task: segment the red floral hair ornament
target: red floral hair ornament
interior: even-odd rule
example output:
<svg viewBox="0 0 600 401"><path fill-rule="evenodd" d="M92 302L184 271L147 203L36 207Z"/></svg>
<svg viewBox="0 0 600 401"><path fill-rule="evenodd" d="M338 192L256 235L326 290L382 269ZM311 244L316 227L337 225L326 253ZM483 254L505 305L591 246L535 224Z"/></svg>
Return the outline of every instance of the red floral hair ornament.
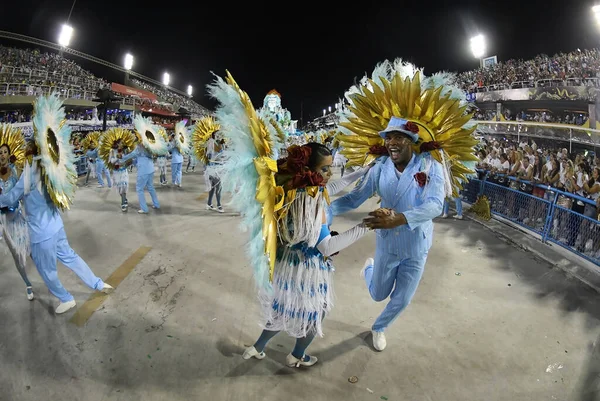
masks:
<svg viewBox="0 0 600 401"><path fill-rule="evenodd" d="M312 152L310 147L293 145L287 149L288 156L285 160L286 170L290 173L302 173L307 165Z"/></svg>
<svg viewBox="0 0 600 401"><path fill-rule="evenodd" d="M322 186L324 179L320 173L309 170L305 170L297 173L293 177L291 181L291 185L293 188L300 189L306 188L308 186Z"/></svg>

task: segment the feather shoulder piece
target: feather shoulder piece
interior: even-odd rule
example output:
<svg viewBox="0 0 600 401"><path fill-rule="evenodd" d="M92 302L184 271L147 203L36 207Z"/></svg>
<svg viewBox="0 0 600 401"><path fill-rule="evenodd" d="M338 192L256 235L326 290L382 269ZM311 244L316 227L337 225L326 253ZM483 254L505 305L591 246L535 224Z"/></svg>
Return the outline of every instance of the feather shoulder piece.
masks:
<svg viewBox="0 0 600 401"><path fill-rule="evenodd" d="M141 115L137 115L134 119L134 125L137 137L144 147L154 156L160 156L165 155L168 151L167 143L165 137L162 132L164 131L161 127L155 124L148 118L142 117Z"/></svg>
<svg viewBox="0 0 600 401"><path fill-rule="evenodd" d="M111 150L113 149L120 143L125 154L129 153L134 150L136 143L136 136L132 131L118 127L114 127L104 133L101 138L98 150L99 150L98 154L109 170L113 171L117 167L111 162L110 158ZM129 160L125 165L131 164L131 160Z"/></svg>
<svg viewBox="0 0 600 401"><path fill-rule="evenodd" d="M277 238L277 228L276 213L283 205L284 192L282 187L276 185L275 176L277 169L277 161L273 159L273 144L270 132L265 123L257 114L247 93L242 90L227 70L225 80L218 76L213 84L208 86L209 93L220 103L215 114L221 126L221 131L229 145L223 150L221 171L220 175L225 191L230 192L232 197L231 206L242 214L243 226L250 234L248 250L253 266L255 279L259 288L266 289L271 288L276 256Z"/></svg>
<svg viewBox="0 0 600 401"><path fill-rule="evenodd" d="M182 120L175 124L175 136L174 141L175 145L179 152L183 155L189 153L191 149L191 137L188 129L186 126L186 122Z"/></svg>

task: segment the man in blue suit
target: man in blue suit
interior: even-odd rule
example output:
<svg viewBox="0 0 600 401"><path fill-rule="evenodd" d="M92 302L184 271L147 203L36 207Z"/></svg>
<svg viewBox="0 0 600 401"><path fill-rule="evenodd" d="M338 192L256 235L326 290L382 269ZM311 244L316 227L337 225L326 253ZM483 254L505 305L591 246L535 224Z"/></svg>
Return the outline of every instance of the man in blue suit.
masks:
<svg viewBox="0 0 600 401"><path fill-rule="evenodd" d="M432 243L433 227L432 219L439 216L442 212L445 195L445 181L441 164L434 160L429 153L413 154L413 145L419 138L419 129L414 122L392 117L386 129L379 133L384 139L389 156L381 159L369 172L362 183L350 193L332 203L333 214L338 215L358 207L374 194L381 196L381 209L370 213L370 218L365 219L365 223L377 232L375 257L367 259L362 272L371 296L375 301L380 302L390 297L390 301L372 326L373 345L376 350L381 351L387 346L384 331L408 305L415 293L423 273L428 253Z"/></svg>

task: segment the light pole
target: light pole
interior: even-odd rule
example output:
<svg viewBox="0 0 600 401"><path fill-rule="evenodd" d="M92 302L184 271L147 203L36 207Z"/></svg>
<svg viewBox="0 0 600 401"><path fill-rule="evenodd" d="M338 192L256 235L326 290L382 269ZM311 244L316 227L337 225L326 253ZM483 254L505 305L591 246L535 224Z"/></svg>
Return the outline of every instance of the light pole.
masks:
<svg viewBox="0 0 600 401"><path fill-rule="evenodd" d="M474 57L480 60L480 66L483 67L483 61L482 59L485 54L486 50L486 44L485 37L480 34L475 36L470 39L470 46Z"/></svg>
<svg viewBox="0 0 600 401"><path fill-rule="evenodd" d="M192 85L188 85L187 89L187 93L190 98L192 97L193 89Z"/></svg>
<svg viewBox="0 0 600 401"><path fill-rule="evenodd" d="M125 85L129 85L129 72L132 68L134 60L133 56L131 54L127 53L125 56L124 61L124 67L126 71L125 74Z"/></svg>
<svg viewBox="0 0 600 401"><path fill-rule="evenodd" d="M170 77L169 73L165 72L163 75L163 84L168 87L168 86L170 82Z"/></svg>

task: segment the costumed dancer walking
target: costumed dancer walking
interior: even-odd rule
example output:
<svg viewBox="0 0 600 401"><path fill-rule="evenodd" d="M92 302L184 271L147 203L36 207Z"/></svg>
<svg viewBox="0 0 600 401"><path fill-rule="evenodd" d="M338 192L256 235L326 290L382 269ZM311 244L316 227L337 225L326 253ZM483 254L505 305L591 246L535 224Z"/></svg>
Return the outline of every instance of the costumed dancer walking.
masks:
<svg viewBox="0 0 600 401"><path fill-rule="evenodd" d="M167 143L160 132L160 128L156 125L148 118L137 115L134 119L134 124L138 141L137 145L133 151L117 161L120 166L135 158L137 159L137 173L136 190L138 197L140 208L137 213L144 214L148 214L148 209L144 191L147 189L151 197L154 209L160 209L160 204L153 184L154 174L154 169L153 156L164 156L168 151Z"/></svg>
<svg viewBox="0 0 600 401"><path fill-rule="evenodd" d="M100 133L96 131L87 134L81 142L81 150L84 156L86 156L87 162L87 170L84 185L88 186L89 182L89 178L96 178L96 168L95 159L89 155L94 155L92 151L96 149L98 145L99 137Z"/></svg>
<svg viewBox="0 0 600 401"><path fill-rule="evenodd" d="M182 174L183 156L189 152L191 148L191 140L186 125L186 120L182 120L175 124L175 131L170 140L168 146L169 151L172 156L171 163L172 183L181 189L182 181Z"/></svg>
<svg viewBox="0 0 600 401"><path fill-rule="evenodd" d="M16 203L0 209L0 239L4 239L7 247L13 258L16 268L26 285L26 292L28 300L34 300L34 295L31 284L26 273L26 263L29 252L29 240L27 224L21 204L17 201ZM7 124L0 124L0 195L10 192L18 181L25 158L25 144L22 132Z"/></svg>
<svg viewBox="0 0 600 401"><path fill-rule="evenodd" d="M337 236L331 236L327 224L326 207L329 198L325 186L331 175L332 154L325 146L315 143L287 149L288 158L277 161L273 159L272 136L267 126L257 115L247 94L240 89L228 72L226 82L219 78L208 90L221 104L215 112L225 134L232 146L224 151L222 171L227 191L232 194L232 205L242 213L244 226L252 233L249 248L263 313L262 326L264 330L254 345L245 350L243 358L265 358L264 349L269 340L282 331L296 338L295 347L285 360L289 367L312 366L318 359L304 353L316 335L323 336L322 321L333 305L333 269L330 256L351 244L369 231L362 223Z"/></svg>
<svg viewBox="0 0 600 401"><path fill-rule="evenodd" d="M224 148L224 144L216 143L212 149L212 154L206 149L207 159L208 161L204 172L206 189L209 192L207 200L206 210L216 211L220 213L225 213L221 203L222 187L222 181L220 172L222 164L222 156ZM216 209L213 205L213 198L215 198L217 206Z"/></svg>
<svg viewBox="0 0 600 401"><path fill-rule="evenodd" d="M207 116L197 121L192 132L192 140L193 152L196 158L202 162L205 166L204 171L205 187L207 192L209 192L209 199L207 203L207 210L216 210L212 205L212 199L215 194L217 195L217 211L224 212L220 202L221 190L221 182L218 173L217 165L212 165L209 170L210 158L215 151L214 141L215 133L219 131L220 126L212 116ZM213 178L211 181L211 174Z"/></svg>
<svg viewBox="0 0 600 401"><path fill-rule="evenodd" d="M119 164L119 160L134 149L136 140L135 134L128 130L120 128L110 128L102 137L99 148L99 156L104 162L108 169L113 172L113 181L121 200L121 211L125 213L128 209L128 203L127 194L129 186L129 181L128 164L132 162L130 160L123 164Z"/></svg>
<svg viewBox="0 0 600 401"><path fill-rule="evenodd" d="M167 180L166 176L167 168L167 159L166 155L161 155L156 157L157 166L159 170L159 181L162 186L167 185Z"/></svg>
<svg viewBox="0 0 600 401"><path fill-rule="evenodd" d="M20 179L10 191L0 196L0 207L7 207L15 204L22 199L26 210L30 238L31 256L38 271L51 293L59 299L60 303L54 311L58 314L64 313L77 305L74 298L63 286L58 277L57 270L57 259L76 274L87 286L94 290L110 293L114 289L96 276L85 262L69 245L59 209L67 209L72 202L76 185L77 176L72 149L69 143L71 128L65 123L65 114L61 102L55 93L47 97L40 97L35 101L33 118L34 140L28 143L26 154L29 158Z"/></svg>
<svg viewBox="0 0 600 401"><path fill-rule="evenodd" d="M467 111L467 105L464 92L452 85L450 74L438 74L426 79L414 66L397 61L393 63L387 61L377 66L371 80L365 80L357 87L351 88L347 97L350 104L341 117L340 130L350 131L350 135L338 135L345 155L353 165L360 165L384 154L358 187L332 204L333 214L337 215L356 208L374 194L381 196L381 208L371 213L365 224L377 231L375 256L366 260L362 273L372 299L379 302L391 298L372 326L373 346L378 351L385 349L387 343L384 332L412 300L422 276L433 236L433 219L441 214L445 196L456 196L467 174L474 173L463 163L478 160L474 155L474 147L478 142L472 135L476 127ZM371 89L370 85L378 85L378 90Z"/></svg>
<svg viewBox="0 0 600 401"><path fill-rule="evenodd" d="M96 173L96 177L98 181L98 188L104 188L104 184L103 175L106 175L106 177L108 188L112 188L112 183L109 170L107 169L105 164L103 160L99 156L98 151L98 147L100 140L101 142L102 133L98 133L96 141L91 141L90 146L90 150L87 151L86 155L87 157L95 160ZM92 148L93 145L97 145Z"/></svg>

